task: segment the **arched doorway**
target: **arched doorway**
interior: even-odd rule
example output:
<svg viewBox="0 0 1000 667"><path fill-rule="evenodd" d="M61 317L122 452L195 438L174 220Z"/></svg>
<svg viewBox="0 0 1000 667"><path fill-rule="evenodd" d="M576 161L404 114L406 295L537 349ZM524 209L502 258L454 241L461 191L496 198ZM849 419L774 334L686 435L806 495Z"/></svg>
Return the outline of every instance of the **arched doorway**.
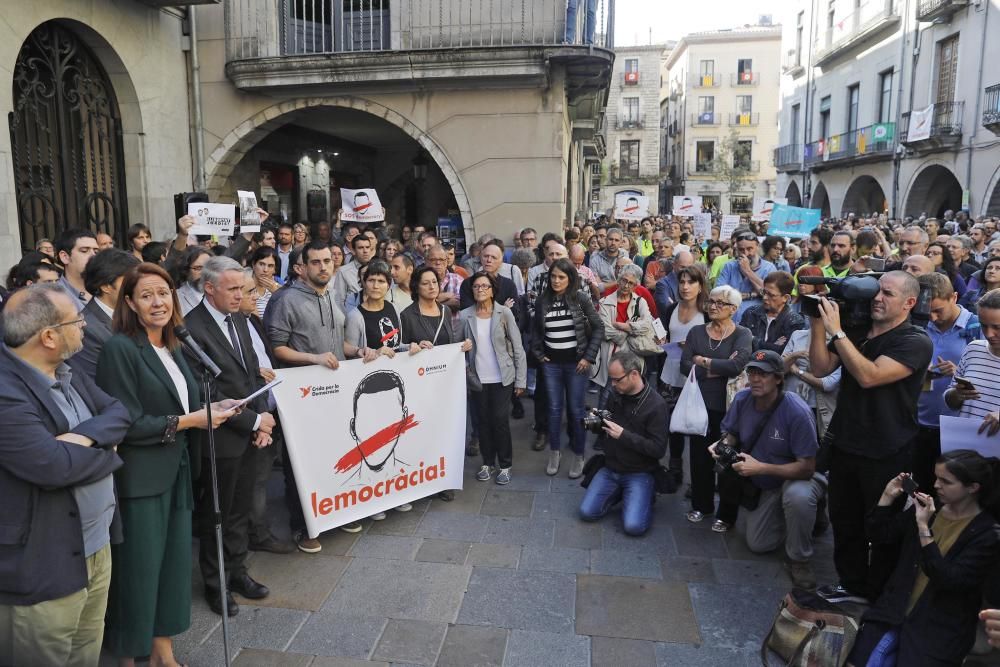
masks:
<svg viewBox="0 0 1000 667"><path fill-rule="evenodd" d="M829 218L831 215L831 210L829 198L825 185L821 182L818 182L815 187L810 202L810 208L815 209L820 209L822 218Z"/></svg>
<svg viewBox="0 0 1000 667"><path fill-rule="evenodd" d="M918 173L912 182L905 204L905 215L916 217L924 213L932 217L941 217L945 211L950 209L956 211L961 208L962 198L962 188L956 177L947 167L937 164L928 166Z"/></svg>
<svg viewBox="0 0 1000 667"><path fill-rule="evenodd" d="M39 26L28 36L21 48L14 67L13 86L14 109L9 116L12 158L22 250L32 249L39 238L55 238L68 228L83 228L105 232L122 244L128 220L124 173L121 117L115 92L106 71L93 52L74 32L58 22L50 21Z"/></svg>
<svg viewBox="0 0 1000 667"><path fill-rule="evenodd" d="M796 181L792 180L789 184L786 190L785 196L788 205L797 207L801 206L801 196L799 188Z"/></svg>
<svg viewBox="0 0 1000 667"><path fill-rule="evenodd" d="M841 216L845 217L851 213L861 216L867 216L873 214L880 214L886 212L886 197L879 183L872 176L861 176L854 181L847 190L842 207Z"/></svg>
<svg viewBox="0 0 1000 667"><path fill-rule="evenodd" d="M1000 216L1000 169L999 167L992 181L992 190L989 198L985 204L983 214L987 216L995 217Z"/></svg>

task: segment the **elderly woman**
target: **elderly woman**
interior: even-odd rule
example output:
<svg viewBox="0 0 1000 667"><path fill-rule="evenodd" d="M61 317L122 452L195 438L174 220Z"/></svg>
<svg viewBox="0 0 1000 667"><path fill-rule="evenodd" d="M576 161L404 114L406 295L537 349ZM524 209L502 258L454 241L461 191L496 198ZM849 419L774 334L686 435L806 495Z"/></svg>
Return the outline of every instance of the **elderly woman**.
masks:
<svg viewBox="0 0 1000 667"><path fill-rule="evenodd" d="M785 248L783 254L786 263L788 264L790 273L794 273L796 269L799 266L802 255L801 249L796 244L788 244Z"/></svg>
<svg viewBox="0 0 1000 667"><path fill-rule="evenodd" d="M114 334L104 345L97 368L96 384L127 407L133 423L117 451L126 464L115 474L125 542L112 547L113 568L107 615L106 645L123 666L132 666L136 656L148 656L152 665L175 665L171 637L185 632L190 625L191 603L193 477L197 477L199 437L190 437L189 430L216 428L236 413L235 399L212 404L212 419L209 423L197 382L187 364L173 329L183 321L170 277L161 267L146 262L128 270L123 279L112 324ZM221 613L221 600L213 600Z"/></svg>
<svg viewBox="0 0 1000 667"><path fill-rule="evenodd" d="M752 346L752 335L750 330L735 323L732 318L741 304L741 294L731 286L720 286L710 291L708 302L708 323L693 327L688 333L683 350L680 369L682 376L686 376L695 367L700 390L708 412L709 426L706 436L690 436L690 454L692 509L686 516L689 521L695 523L702 521L704 516L715 511L714 501L715 483L712 457L707 447L719 439L721 423L726 411L727 382L742 372L750 357ZM723 516L722 507L712 527L715 532L726 532L735 520L736 507L731 508L732 516Z"/></svg>
<svg viewBox="0 0 1000 667"><path fill-rule="evenodd" d="M616 290L602 299L599 304L599 312L604 328L604 340L602 344L600 360L596 373L592 378L598 384L603 387L599 400L599 407L603 408L607 403L610 389L607 385L607 365L612 355L620 349L626 349L642 355L640 338L650 339L653 335L652 315L646 301L636 293L636 287L640 285L642 278L642 270L634 264L628 264L619 268Z"/></svg>
<svg viewBox="0 0 1000 667"><path fill-rule="evenodd" d="M476 476L479 481L487 481L492 477L495 465L499 465L496 483L502 486L511 483L512 447L509 418L514 395L521 396L526 386L526 359L515 317L510 309L493 299L498 290L497 278L480 270L470 280L475 304L460 311L460 319L464 338L473 340L473 350L467 355L471 373L475 375L481 385L481 390L471 392L471 398L476 403L479 421L480 448L483 464Z"/></svg>

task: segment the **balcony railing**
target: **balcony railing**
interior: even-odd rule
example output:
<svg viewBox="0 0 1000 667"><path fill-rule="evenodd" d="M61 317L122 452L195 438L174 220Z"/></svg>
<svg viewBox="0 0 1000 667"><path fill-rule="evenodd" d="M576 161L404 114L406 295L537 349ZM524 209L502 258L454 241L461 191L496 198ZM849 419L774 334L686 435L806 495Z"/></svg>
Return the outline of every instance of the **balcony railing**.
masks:
<svg viewBox="0 0 1000 667"><path fill-rule="evenodd" d="M900 18L897 6L899 3L892 0L866 0L860 4L854 12L844 17L835 20L833 26L820 33L813 49L815 66L822 67L855 48L869 44L871 38L890 28L894 28L899 23Z"/></svg>
<svg viewBox="0 0 1000 667"><path fill-rule="evenodd" d="M636 115L623 114L621 115L611 115L608 122L617 130L636 129L640 129L644 128L644 120L642 114Z"/></svg>
<svg viewBox="0 0 1000 667"><path fill-rule="evenodd" d="M718 87L721 85L722 77L718 74L692 74L690 78L692 88L703 88Z"/></svg>
<svg viewBox="0 0 1000 667"><path fill-rule="evenodd" d="M696 162L688 162L687 167L687 174L693 176L713 176L717 174L717 166L714 161L706 162Z"/></svg>
<svg viewBox="0 0 1000 667"><path fill-rule="evenodd" d="M984 108L982 122L984 126L996 134L1000 135L1000 84L996 84L985 89L984 94Z"/></svg>
<svg viewBox="0 0 1000 667"><path fill-rule="evenodd" d="M789 49L785 54L782 61L782 69L783 73L788 74L794 77L798 76L804 72L804 62L803 53L795 49Z"/></svg>
<svg viewBox="0 0 1000 667"><path fill-rule="evenodd" d="M806 166L816 167L825 163L836 163L869 161L875 159L891 157L895 147L895 123L880 123L844 133L834 135L806 145L804 156Z"/></svg>
<svg viewBox="0 0 1000 667"><path fill-rule="evenodd" d="M759 85L759 76L756 72L744 71L745 72L731 74L730 79L730 85L735 87L754 86Z"/></svg>
<svg viewBox="0 0 1000 667"><path fill-rule="evenodd" d="M759 123L759 113L731 113L728 117L728 125L734 127L756 127Z"/></svg>
<svg viewBox="0 0 1000 667"><path fill-rule="evenodd" d="M962 133L962 118L964 111L964 100L955 102L941 102L933 104L929 109L916 112L904 112L901 117L900 142L921 147L951 145L959 141Z"/></svg>
<svg viewBox="0 0 1000 667"><path fill-rule="evenodd" d="M797 170L801 165L801 157L802 159L801 147L797 144L791 144L778 147L774 151L774 155L773 159L775 168L779 171Z"/></svg>
<svg viewBox="0 0 1000 667"><path fill-rule="evenodd" d="M760 170L760 162L756 160L745 160L741 161L735 162L733 166L734 170L739 170L748 173L758 173Z"/></svg>
<svg viewBox="0 0 1000 667"><path fill-rule="evenodd" d="M352 0L348 3L336 0L225 0L225 17L227 60L231 61L301 54L323 54L380 51L397 51L451 48L485 48L509 46L559 46L567 43L565 0L488 0L468 3L455 0ZM608 17L599 13L594 38L594 46L610 48L613 42L606 33ZM586 11L580 11L569 44L586 43Z"/></svg>
<svg viewBox="0 0 1000 667"><path fill-rule="evenodd" d="M692 114L691 119L691 126L717 126L721 124L721 114L713 112L703 112L696 114Z"/></svg>
<svg viewBox="0 0 1000 667"><path fill-rule="evenodd" d="M932 21L938 18L946 17L968 6L968 0L919 0L917 11L917 18L921 21Z"/></svg>

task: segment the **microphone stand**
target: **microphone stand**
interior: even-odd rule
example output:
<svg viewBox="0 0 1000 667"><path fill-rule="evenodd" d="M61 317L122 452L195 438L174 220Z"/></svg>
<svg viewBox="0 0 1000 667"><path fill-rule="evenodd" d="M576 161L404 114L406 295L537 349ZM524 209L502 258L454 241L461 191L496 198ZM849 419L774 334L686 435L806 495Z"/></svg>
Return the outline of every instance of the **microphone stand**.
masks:
<svg viewBox="0 0 1000 667"><path fill-rule="evenodd" d="M208 368L203 368L203 389L208 423L207 436L209 454L213 511L215 526L215 536L217 552L219 587L221 599L222 623L225 667L230 667L231 661L228 622L228 587L225 569L223 549L222 518L220 509L216 454L212 418L211 388L214 377Z"/></svg>

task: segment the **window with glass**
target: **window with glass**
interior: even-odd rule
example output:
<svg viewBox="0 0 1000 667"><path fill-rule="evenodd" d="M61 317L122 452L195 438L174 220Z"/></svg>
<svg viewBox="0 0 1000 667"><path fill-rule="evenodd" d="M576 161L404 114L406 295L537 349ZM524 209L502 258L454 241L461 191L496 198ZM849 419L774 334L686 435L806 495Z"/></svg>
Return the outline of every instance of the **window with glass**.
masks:
<svg viewBox="0 0 1000 667"><path fill-rule="evenodd" d="M801 57L803 45L804 23L804 12L799 12L797 16L795 38L795 66L801 66Z"/></svg>
<svg viewBox="0 0 1000 667"><path fill-rule="evenodd" d="M737 66L737 80L740 85L746 85L753 82L752 59L738 59Z"/></svg>
<svg viewBox="0 0 1000 667"><path fill-rule="evenodd" d="M634 126L638 124L639 120L639 97L624 97L622 100L622 119L624 124L628 126Z"/></svg>
<svg viewBox="0 0 1000 667"><path fill-rule="evenodd" d="M878 113L878 122L881 123L891 122L892 118L891 113L892 89L893 81L893 71L889 70L879 74L879 85L880 95Z"/></svg>
<svg viewBox="0 0 1000 667"><path fill-rule="evenodd" d="M789 143L794 145L797 144L799 136L800 118L800 104L794 104L791 109L790 138Z"/></svg>
<svg viewBox="0 0 1000 667"><path fill-rule="evenodd" d="M753 194L744 194L730 194L730 214L748 214L752 213Z"/></svg>
<svg viewBox="0 0 1000 667"><path fill-rule="evenodd" d="M859 107L860 89L859 85L853 85L848 88L848 100L846 125L848 133L851 133L858 129L858 119Z"/></svg>
<svg viewBox="0 0 1000 667"><path fill-rule="evenodd" d="M619 174L621 178L639 178L639 152L640 142L637 140L620 141Z"/></svg>
<svg viewBox="0 0 1000 667"><path fill-rule="evenodd" d="M700 96L698 103L698 124L714 124L714 96Z"/></svg>
<svg viewBox="0 0 1000 667"><path fill-rule="evenodd" d="M701 172L708 172L712 170L712 165L715 158L715 145L714 141L696 141L696 171Z"/></svg>
<svg viewBox="0 0 1000 667"><path fill-rule="evenodd" d="M704 86L710 86L714 85L715 74L714 65L714 60L701 60L699 66L700 83Z"/></svg>
<svg viewBox="0 0 1000 667"><path fill-rule="evenodd" d="M625 60L625 72L638 72L639 68L638 63L638 59L632 58Z"/></svg>
<svg viewBox="0 0 1000 667"><path fill-rule="evenodd" d="M831 97L827 96L821 99L819 110L819 128L820 132L819 137L821 139L825 139L829 136L830 126L830 119Z"/></svg>

